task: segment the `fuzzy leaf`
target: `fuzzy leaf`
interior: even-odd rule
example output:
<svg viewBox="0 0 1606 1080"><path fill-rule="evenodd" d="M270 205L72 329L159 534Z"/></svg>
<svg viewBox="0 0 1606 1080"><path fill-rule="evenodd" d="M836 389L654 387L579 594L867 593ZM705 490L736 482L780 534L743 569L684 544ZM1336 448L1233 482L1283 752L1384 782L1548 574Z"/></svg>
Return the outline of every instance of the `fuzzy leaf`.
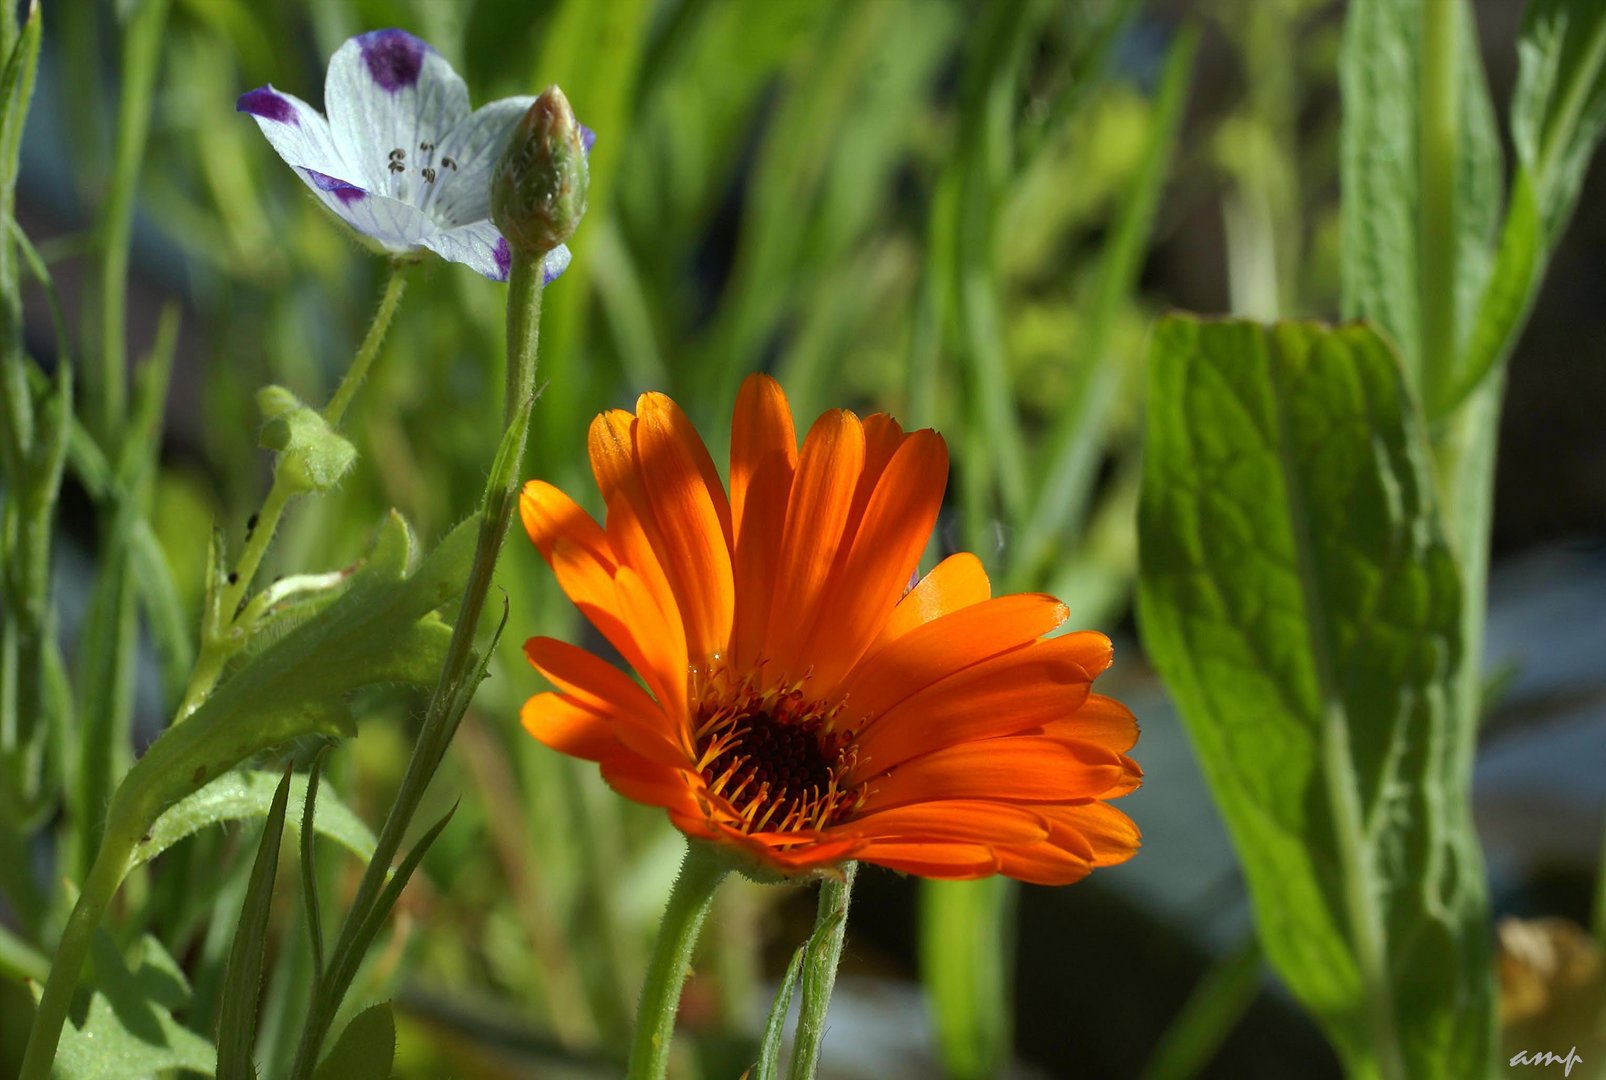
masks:
<svg viewBox="0 0 1606 1080"><path fill-rule="evenodd" d="M1488 1075L1492 1049L1492 1001L1483 874L1469 813L1470 731L1456 725L1451 702L1459 666L1462 593L1458 568L1442 536L1422 428L1391 350L1370 327L1170 320L1160 325L1153 348L1140 529L1140 615L1145 644L1173 693L1244 868L1266 954L1296 996L1318 1017L1354 1076L1466 1077Z"/></svg>
<svg viewBox="0 0 1606 1080"><path fill-rule="evenodd" d="M162 812L257 753L305 735L343 736L352 732L344 697L361 687L387 683L426 685L435 681L444 662L451 631L433 612L463 586L475 540L473 524L460 525L411 576L404 575L413 551L410 531L397 515L391 514L368 561L344 592L315 618L295 627L229 676L194 713L162 734L134 767L118 791L108 819L144 833Z"/></svg>
<svg viewBox="0 0 1606 1080"><path fill-rule="evenodd" d="M63 1030L52 1074L54 1080L131 1080L181 1069L212 1076L215 1053L210 1042L176 1022L171 1014L189 1005L190 988L176 964L154 937L146 936L135 948L132 966L126 962L109 935L98 931L92 949L94 968L93 991L83 1024L68 1023Z"/></svg>
<svg viewBox="0 0 1606 1080"><path fill-rule="evenodd" d="M169 808L157 820L144 840L137 846L129 869L149 861L176 843L208 827L231 821L265 817L269 813L278 781L275 772L242 770L227 774ZM373 858L375 837L366 824L330 791L321 791L318 800L318 811L314 816L314 832L336 842L363 861ZM306 775L297 775L291 779L290 798L298 806L305 807L308 782ZM286 824L299 835L302 828L302 812L291 812Z"/></svg>

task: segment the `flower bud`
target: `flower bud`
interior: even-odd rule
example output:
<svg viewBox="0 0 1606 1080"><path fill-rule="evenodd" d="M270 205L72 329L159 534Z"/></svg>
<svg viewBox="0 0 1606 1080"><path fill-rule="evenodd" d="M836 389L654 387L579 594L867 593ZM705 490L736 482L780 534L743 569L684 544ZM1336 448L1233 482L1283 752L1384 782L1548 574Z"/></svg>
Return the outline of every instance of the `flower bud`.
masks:
<svg viewBox="0 0 1606 1080"><path fill-rule="evenodd" d="M581 127L564 93L552 85L537 98L521 120L499 162L491 184L491 218L513 249L538 259L565 242L572 235L586 209L588 169Z"/></svg>

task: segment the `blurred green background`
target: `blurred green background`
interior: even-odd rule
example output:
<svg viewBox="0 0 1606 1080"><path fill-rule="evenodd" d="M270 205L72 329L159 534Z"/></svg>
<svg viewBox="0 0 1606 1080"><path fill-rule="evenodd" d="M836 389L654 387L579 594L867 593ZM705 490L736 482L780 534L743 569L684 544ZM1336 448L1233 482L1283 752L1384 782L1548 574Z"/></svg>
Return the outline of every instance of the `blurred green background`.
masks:
<svg viewBox="0 0 1606 1080"><path fill-rule="evenodd" d="M1176 724L1132 643L1129 609L1142 359L1151 318L1168 307L1263 317L1334 314L1338 306L1337 57L1343 6L1309 1L707 0L415 0L173 0L136 211L128 341L144 350L168 301L183 312L154 523L189 610L198 615L207 537L216 520L236 543L268 480L251 393L271 381L318 402L337 382L377 300L385 268L312 200L233 102L266 81L319 105L325 59L350 34L397 25L428 39L466 77L475 103L559 83L596 136L590 212L573 242L574 266L547 293L538 401L526 470L592 502L583 435L594 412L661 388L687 408L720 460L740 376L761 369L781 379L802 422L837 404L943 431L956 465L934 552L977 550L1000 590L1047 589L1121 641L1108 685L1144 719L1145 789L1124 804L1149 836L1140 858L1069 890L1022 889L1015 899L1011 1075L1167 1076L1163 1038L1201 977L1226 1035L1205 1076L1337 1076L1337 1063L1312 1026L1262 975L1231 854ZM616 798L585 763L559 758L523 736L516 710L540 685L517 648L532 633L583 634L535 552L515 535L497 575L513 611L502 649L419 820L463 799L347 1004L397 997L403 1077L615 1076L649 942L681 852L662 816ZM1606 176L1597 166L1514 361L1502 435L1490 652L1513 679L1480 776L1497 911L1586 919L1606 773L1606 683L1584 649L1605 630L1606 407ZM296 505L273 559L279 571L336 568L357 559L392 505L431 543L475 506L500 410L503 287L434 260L418 266L375 372L347 421L362 460L337 496ZM123 2L47 4L44 56L24 149L17 218L47 260L67 311L80 310L114 139ZM861 874L825 1068L841 1077L936 1075L939 1045L918 987L917 884L873 870ZM813 892L738 883L723 892L684 1006L688 1075L736 1076L747 1061L775 979L812 919ZM188 970L205 971L226 947L256 838L243 827L201 836L158 862L148 889L189 894L153 927ZM399 778L421 701L395 692L365 703L361 736L331 759L335 790L369 822L378 822ZM293 1051L307 959L298 907L286 891L274 941L263 1036L267 1076ZM87 604L94 533L89 499L69 484L56 563L68 634ZM1519 5L1476 3L1494 101L1510 99ZM144 643L135 742L148 743L172 709L156 644ZM28 337L35 356L55 348L44 295L28 291ZM0 998L0 1066L21 1049L19 1003ZM330 850L322 878L335 901L361 868ZM191 1026L206 1030L217 987L198 978Z"/></svg>

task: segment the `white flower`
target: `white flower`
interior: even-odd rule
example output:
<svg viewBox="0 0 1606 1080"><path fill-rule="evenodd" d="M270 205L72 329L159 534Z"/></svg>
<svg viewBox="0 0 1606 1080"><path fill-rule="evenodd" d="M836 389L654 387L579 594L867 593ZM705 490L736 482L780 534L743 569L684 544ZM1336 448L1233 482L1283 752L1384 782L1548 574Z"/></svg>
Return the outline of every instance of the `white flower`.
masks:
<svg viewBox="0 0 1606 1080"><path fill-rule="evenodd" d="M325 84L327 119L304 101L267 85L240 96L236 110L251 114L270 143L330 210L386 251L403 255L425 248L497 280L507 280L510 263L508 244L489 219L491 175L512 133L534 97L505 98L471 111L466 84L431 46L403 30L387 29L362 34L345 42L330 59ZM548 282L563 272L571 256L562 245L548 254L543 267ZM587 152L593 136L585 131Z"/></svg>

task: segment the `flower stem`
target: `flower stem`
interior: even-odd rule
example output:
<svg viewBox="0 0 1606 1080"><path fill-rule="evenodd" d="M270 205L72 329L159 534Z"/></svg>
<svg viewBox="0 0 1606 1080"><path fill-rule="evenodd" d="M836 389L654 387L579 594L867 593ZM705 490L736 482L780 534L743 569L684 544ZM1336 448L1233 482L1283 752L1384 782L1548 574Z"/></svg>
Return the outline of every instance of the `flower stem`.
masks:
<svg viewBox="0 0 1606 1080"><path fill-rule="evenodd" d="M691 955L717 886L729 868L712 850L693 842L688 844L688 850L667 904L643 986L627 1074L628 1080L661 1080L666 1074L676 1014Z"/></svg>
<svg viewBox="0 0 1606 1080"><path fill-rule="evenodd" d="M394 262L378 309L352 363L324 410L324 418L332 428L338 429L344 413L364 380L402 297L406 284L404 263Z"/></svg>
<svg viewBox="0 0 1606 1080"><path fill-rule="evenodd" d="M803 965L801 1005L790 1074L791 1080L812 1080L818 1068L828 1009L844 941L849 903L858 863L850 862L842 867L842 880L825 879L820 886L815 931L808 943Z"/></svg>
<svg viewBox="0 0 1606 1080"><path fill-rule="evenodd" d="M261 609L243 603L294 492L284 476L276 470L272 485L247 535L238 563L215 608L217 622L203 625L201 646L174 721L182 721L200 707L215 686L227 662L244 643L241 627L249 628ZM324 419L336 429L376 357L406 288L405 263L393 263L382 298L355 356L324 411Z"/></svg>
<svg viewBox="0 0 1606 1080"><path fill-rule="evenodd" d="M515 252L510 272L507 315L508 363L503 444L485 491L475 554L453 629L446 658L395 801L391 807L323 975L315 989L290 1076L295 1080L311 1076L328 1029L362 959L361 931L389 875L390 868L426 790L456 730L468 681L474 677L476 658L473 643L499 553L518 496L520 467L527 438L538 354L541 301L544 282L540 258Z"/></svg>
<svg viewBox="0 0 1606 1080"><path fill-rule="evenodd" d="M58 944L33 1023L18 1080L45 1080L49 1077L72 995L95 933L106 909L122 881L138 835L124 835L129 820L125 817L120 831L106 833ZM118 809L115 796L112 809Z"/></svg>

